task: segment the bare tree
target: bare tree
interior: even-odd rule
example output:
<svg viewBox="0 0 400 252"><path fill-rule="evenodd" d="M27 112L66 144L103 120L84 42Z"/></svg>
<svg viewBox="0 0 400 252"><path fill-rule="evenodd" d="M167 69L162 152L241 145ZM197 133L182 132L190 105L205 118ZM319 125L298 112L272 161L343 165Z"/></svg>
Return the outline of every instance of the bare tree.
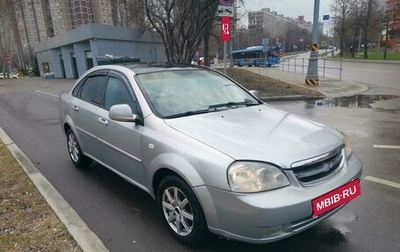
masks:
<svg viewBox="0 0 400 252"><path fill-rule="evenodd" d="M361 0L361 6L360 25L363 32L364 52L364 58L368 58L368 43L370 35L376 33L381 30L382 22L383 6L379 0Z"/></svg>
<svg viewBox="0 0 400 252"><path fill-rule="evenodd" d="M9 73L10 69L10 67L9 69L10 63L6 60L6 56L13 56L12 53L12 48L14 39L13 37L13 33L11 29L11 22L9 18L9 9L6 1L0 1L0 21L2 25L0 27L0 63L1 69L0 67L0 72L3 72L4 74Z"/></svg>
<svg viewBox="0 0 400 252"><path fill-rule="evenodd" d="M194 56L198 47L204 38L205 49L207 47L212 25L215 20L215 15L219 2L214 0L144 0L147 18L152 27L160 36L165 46L166 59L167 63L182 63L189 64Z"/></svg>
<svg viewBox="0 0 400 252"><path fill-rule="evenodd" d="M340 53L340 57L343 57L343 55L345 44L346 32L349 25L348 21L350 16L351 6L352 0L336 0L334 4L331 7L335 12L337 14L334 19L334 32L339 35Z"/></svg>
<svg viewBox="0 0 400 252"><path fill-rule="evenodd" d="M12 31L14 42L14 46L16 50L18 61L19 68L20 67L25 66L25 62L23 48L22 44L18 25L16 8L18 8L18 6L19 0L4 0L6 1L1 1L4 6L5 16L3 17L9 20L8 24L11 24L6 28Z"/></svg>
<svg viewBox="0 0 400 252"><path fill-rule="evenodd" d="M16 8L16 0L8 0L9 4L10 11L10 15L9 17L11 21L12 26L11 26L13 33L17 50L18 59L20 67L25 65L24 57L24 53L20 34L18 24Z"/></svg>
<svg viewBox="0 0 400 252"><path fill-rule="evenodd" d="M360 38L361 32L361 24L362 20L361 17L362 13L361 2L360 0L355 0L351 2L350 3L350 12L348 20L349 25L347 25L348 29L348 34L352 36L350 48L351 57L355 58L354 57L357 50Z"/></svg>
<svg viewBox="0 0 400 252"><path fill-rule="evenodd" d="M18 0L16 3L18 7L17 7L22 18L22 24L23 28L26 41L27 48L28 52L28 65L31 65L31 60L32 60L34 56L33 55L32 43L31 43L29 34L28 33L27 21L24 9L23 2L20 0ZM37 25L36 28L37 37L39 37L39 31ZM36 14L34 14L35 19L36 21ZM25 66L26 65L21 66L24 68ZM31 4L32 2L28 3ZM22 40L21 36L20 37Z"/></svg>
<svg viewBox="0 0 400 252"><path fill-rule="evenodd" d="M112 22L114 26L118 26L127 27L145 30L146 27L145 22L145 9L144 0L113 0L111 1Z"/></svg>

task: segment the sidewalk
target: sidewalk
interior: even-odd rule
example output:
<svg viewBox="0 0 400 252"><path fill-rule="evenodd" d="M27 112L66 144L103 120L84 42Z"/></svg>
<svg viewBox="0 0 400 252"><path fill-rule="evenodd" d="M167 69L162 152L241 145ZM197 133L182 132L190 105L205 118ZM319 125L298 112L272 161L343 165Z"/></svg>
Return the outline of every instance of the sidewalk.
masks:
<svg viewBox="0 0 400 252"><path fill-rule="evenodd" d="M248 67L245 69L256 73L261 74L276 79L295 85L316 90L328 98L352 96L356 94L364 92L368 89L365 85L353 82L330 78L319 78L319 86L306 86L305 83L306 75L299 73L293 73L285 71L280 70L272 67L268 68L264 67Z"/></svg>

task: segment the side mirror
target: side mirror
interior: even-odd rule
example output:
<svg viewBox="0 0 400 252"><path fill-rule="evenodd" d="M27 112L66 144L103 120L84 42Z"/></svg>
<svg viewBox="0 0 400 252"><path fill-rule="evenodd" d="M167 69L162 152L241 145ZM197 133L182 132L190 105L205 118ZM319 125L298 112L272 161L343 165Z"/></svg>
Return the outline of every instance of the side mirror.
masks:
<svg viewBox="0 0 400 252"><path fill-rule="evenodd" d="M109 118L116 121L127 122L136 122L137 118L137 116L135 113L134 115L130 106L126 104L118 104L112 106L109 111Z"/></svg>
<svg viewBox="0 0 400 252"><path fill-rule="evenodd" d="M259 98L259 92L256 90L249 90L249 93L258 98Z"/></svg>

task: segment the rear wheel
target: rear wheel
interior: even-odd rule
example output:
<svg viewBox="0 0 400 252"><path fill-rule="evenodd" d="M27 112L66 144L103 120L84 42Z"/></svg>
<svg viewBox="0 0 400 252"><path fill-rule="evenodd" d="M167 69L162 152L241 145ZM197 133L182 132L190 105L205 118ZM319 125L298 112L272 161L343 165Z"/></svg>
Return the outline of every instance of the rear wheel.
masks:
<svg viewBox="0 0 400 252"><path fill-rule="evenodd" d="M89 158L83 155L81 149L77 140L76 137L71 129L70 128L67 132L67 146L69 155L71 159L75 166L82 169L82 168L86 168L91 164L92 160Z"/></svg>
<svg viewBox="0 0 400 252"><path fill-rule="evenodd" d="M180 178L176 176L168 176L163 178L158 188L157 195L157 201L159 210L163 218L163 220L171 234L179 241L188 245L194 246L204 241L209 234L204 215L200 205L195 195L188 185Z"/></svg>

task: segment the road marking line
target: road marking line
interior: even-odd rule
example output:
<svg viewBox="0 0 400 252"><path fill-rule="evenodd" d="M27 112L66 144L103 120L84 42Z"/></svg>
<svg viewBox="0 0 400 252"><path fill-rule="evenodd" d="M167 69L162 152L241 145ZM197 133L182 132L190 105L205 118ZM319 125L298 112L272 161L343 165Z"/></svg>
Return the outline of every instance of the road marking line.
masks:
<svg viewBox="0 0 400 252"><path fill-rule="evenodd" d="M38 90L35 90L35 92L43 94L49 96L53 97L58 98L59 96L49 93Z"/></svg>
<svg viewBox="0 0 400 252"><path fill-rule="evenodd" d="M374 148L391 149L400 149L400 145L373 145Z"/></svg>
<svg viewBox="0 0 400 252"><path fill-rule="evenodd" d="M393 182L377 178L369 176L368 176L364 178L366 180L377 183L388 186L400 189L400 184L398 183Z"/></svg>

